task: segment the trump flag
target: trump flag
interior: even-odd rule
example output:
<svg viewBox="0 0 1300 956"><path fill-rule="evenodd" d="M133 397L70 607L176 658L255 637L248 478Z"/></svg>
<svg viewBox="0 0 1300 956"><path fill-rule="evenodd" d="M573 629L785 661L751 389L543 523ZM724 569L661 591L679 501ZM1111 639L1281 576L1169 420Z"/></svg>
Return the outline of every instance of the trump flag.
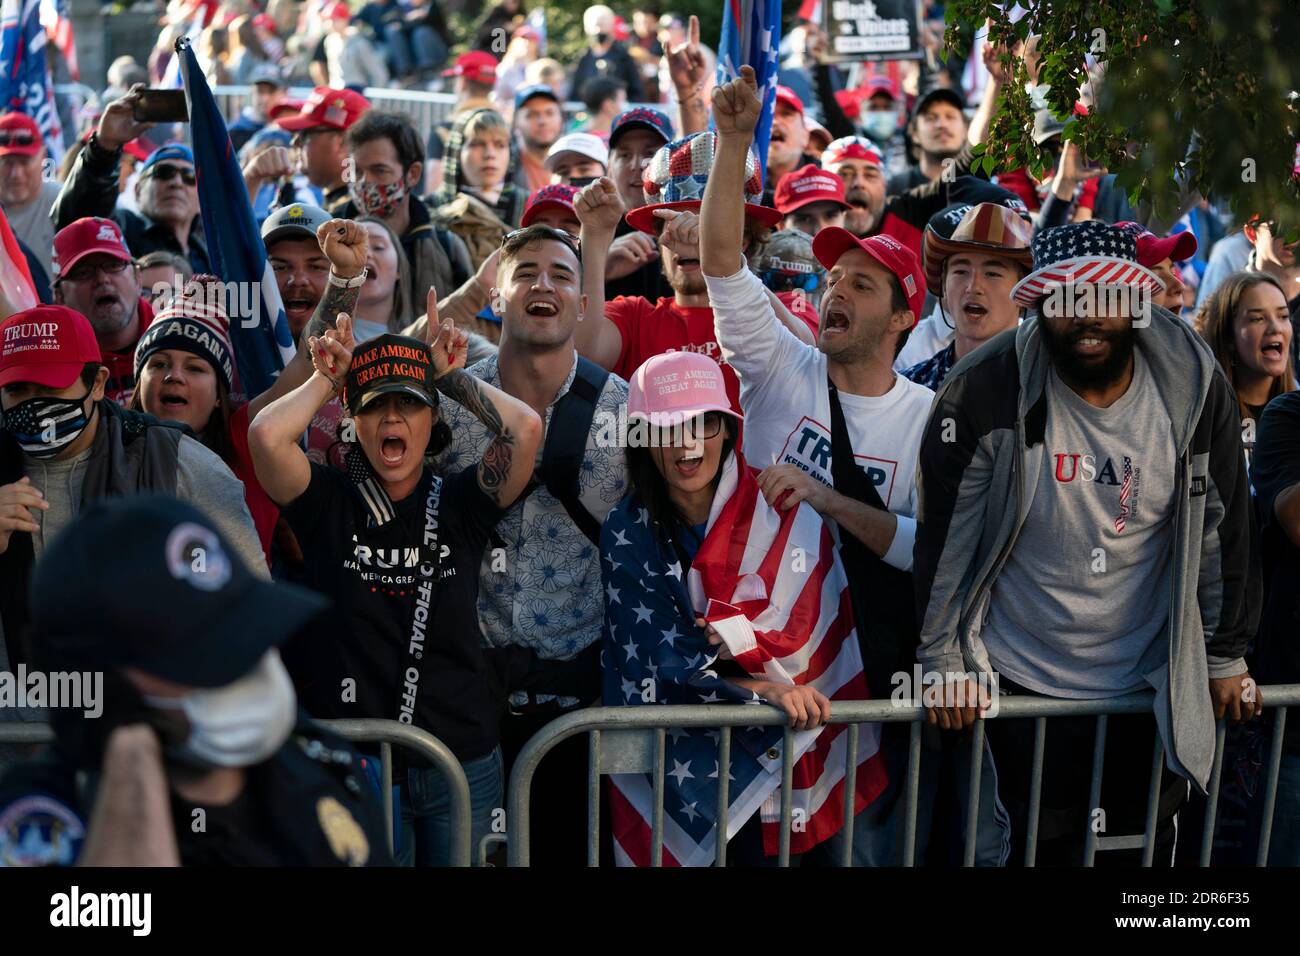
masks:
<svg viewBox="0 0 1300 956"><path fill-rule="evenodd" d="M213 270L234 291L227 299L249 304L230 314L230 332L235 354L239 390L244 400L266 391L296 351L277 286L227 130L226 124L187 40L177 40L176 49L189 110L189 124L203 225Z"/></svg>

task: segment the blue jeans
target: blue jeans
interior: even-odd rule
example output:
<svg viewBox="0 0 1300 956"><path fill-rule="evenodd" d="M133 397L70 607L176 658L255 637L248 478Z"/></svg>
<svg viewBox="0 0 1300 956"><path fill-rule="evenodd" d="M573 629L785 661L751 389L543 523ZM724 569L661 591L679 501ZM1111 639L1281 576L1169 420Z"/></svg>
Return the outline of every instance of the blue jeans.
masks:
<svg viewBox="0 0 1300 956"><path fill-rule="evenodd" d="M448 866L450 859L451 799L442 774L435 768L410 767L401 797L402 839L397 854L398 865L429 867ZM489 754L462 764L468 782L471 800L471 860L477 862L479 842L491 829L493 811L502 806L504 785L501 749L497 747Z"/></svg>
<svg viewBox="0 0 1300 956"><path fill-rule="evenodd" d="M417 71L433 71L445 60L447 52L446 45L430 26L422 24L413 27L405 24L387 24L384 29L384 42L391 70L398 79Z"/></svg>

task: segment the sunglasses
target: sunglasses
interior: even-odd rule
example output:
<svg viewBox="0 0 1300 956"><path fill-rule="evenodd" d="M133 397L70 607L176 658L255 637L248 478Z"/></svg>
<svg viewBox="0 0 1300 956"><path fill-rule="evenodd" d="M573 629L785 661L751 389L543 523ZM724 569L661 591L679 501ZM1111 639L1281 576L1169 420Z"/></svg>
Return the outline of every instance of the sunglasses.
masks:
<svg viewBox="0 0 1300 956"><path fill-rule="evenodd" d="M332 127L324 126L319 126L298 131L291 137L290 147L293 149L303 149L307 147L313 137L319 134L326 133L340 133L341 131Z"/></svg>
<svg viewBox="0 0 1300 956"><path fill-rule="evenodd" d="M542 233L548 238L553 238L562 242L574 252L581 262L581 249L580 242L569 233L555 227L539 224L535 224L530 226L513 230L505 235L502 242L503 247L510 242L526 233L537 238L542 238L537 233Z"/></svg>
<svg viewBox="0 0 1300 956"><path fill-rule="evenodd" d="M33 145L36 141L34 134L29 130L0 130L0 147L16 146L21 147L27 147Z"/></svg>
<svg viewBox="0 0 1300 956"><path fill-rule="evenodd" d="M169 181L179 175L184 185L191 186L196 185L196 175L194 170L181 167L166 163L158 163L148 170L145 175L164 182Z"/></svg>
<svg viewBox="0 0 1300 956"><path fill-rule="evenodd" d="M688 447L697 440L706 440L715 438L722 430L723 414L716 411L710 411L670 426L649 426L648 433L651 447Z"/></svg>
<svg viewBox="0 0 1300 956"><path fill-rule="evenodd" d="M117 275L133 264L131 260L111 258L97 263L88 263L82 264L59 278L60 282L69 281L79 283L89 281L100 272L110 275Z"/></svg>
<svg viewBox="0 0 1300 956"><path fill-rule="evenodd" d="M821 277L818 273L792 273L777 269L766 269L759 273L760 279L767 288L774 292L780 292L800 290L810 293L814 292L820 285Z"/></svg>

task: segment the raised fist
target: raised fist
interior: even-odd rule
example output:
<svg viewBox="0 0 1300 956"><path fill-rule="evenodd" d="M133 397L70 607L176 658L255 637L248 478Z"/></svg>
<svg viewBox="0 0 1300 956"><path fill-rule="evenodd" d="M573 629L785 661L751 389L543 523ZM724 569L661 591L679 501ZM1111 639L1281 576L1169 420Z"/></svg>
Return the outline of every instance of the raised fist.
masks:
<svg viewBox="0 0 1300 956"><path fill-rule="evenodd" d="M603 176L583 188L574 198L574 205L579 221L584 229L613 233L625 213L626 208L612 179L607 176Z"/></svg>
<svg viewBox="0 0 1300 956"><path fill-rule="evenodd" d="M716 130L720 136L733 135L752 135L757 125L762 109L762 99L759 93L756 79L752 66L741 66L741 76L714 89L712 106Z"/></svg>
<svg viewBox="0 0 1300 956"><path fill-rule="evenodd" d="M331 263L331 270L341 278L352 278L362 273L368 254L368 233L363 225L353 220L335 218L321 225L316 232L319 246Z"/></svg>

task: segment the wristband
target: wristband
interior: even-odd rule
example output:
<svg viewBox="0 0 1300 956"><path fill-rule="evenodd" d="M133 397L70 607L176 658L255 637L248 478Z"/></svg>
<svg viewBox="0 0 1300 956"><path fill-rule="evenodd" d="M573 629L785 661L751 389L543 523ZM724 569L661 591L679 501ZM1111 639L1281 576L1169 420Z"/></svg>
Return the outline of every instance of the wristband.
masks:
<svg viewBox="0 0 1300 956"><path fill-rule="evenodd" d="M340 288L351 289L360 287L366 280L368 271L364 266L362 272L358 275L349 279L344 278L336 275L331 268L328 275L328 281L330 285Z"/></svg>

